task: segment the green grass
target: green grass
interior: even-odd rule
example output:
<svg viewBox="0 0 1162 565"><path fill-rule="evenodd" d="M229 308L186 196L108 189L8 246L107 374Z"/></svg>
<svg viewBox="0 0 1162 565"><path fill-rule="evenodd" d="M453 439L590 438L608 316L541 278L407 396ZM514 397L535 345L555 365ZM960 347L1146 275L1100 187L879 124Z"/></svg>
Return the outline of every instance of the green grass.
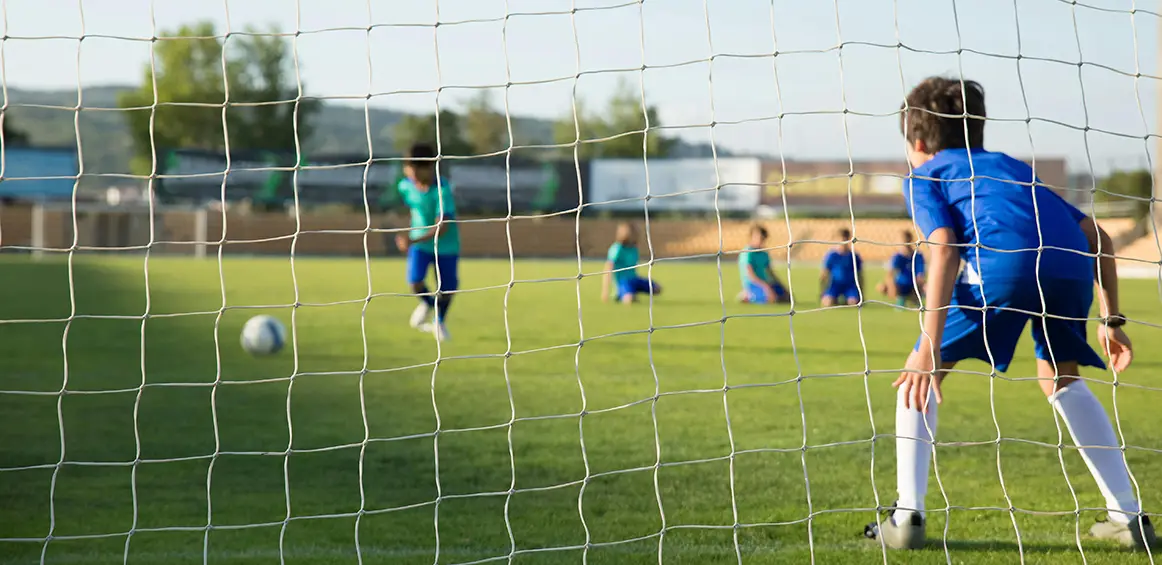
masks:
<svg viewBox="0 0 1162 565"><path fill-rule="evenodd" d="M0 260L0 320L26 320L0 326L0 519L1 563L126 563L356 563L459 563L488 559L521 564L739 563L855 563L884 563L881 547L860 538L861 527L894 498L893 379L918 331L916 314L881 305L818 311L813 270L795 271L798 311L721 304L714 263L660 263L653 270L668 292L651 308L600 303L598 277L582 278L579 309L575 262L467 261L462 265L464 286L477 290L459 296L449 319L455 340L442 346L405 326L415 300L403 295L401 263L376 259L368 272L362 260L284 259L228 259L223 263L162 258L76 258L70 276L66 261ZM888 554L888 562L1017 563L1020 546L1028 563L1139 563L1149 559L1086 539L1078 551L1076 531L1087 529L1096 511L1075 516L1071 484L1083 509L1103 504L1075 449L1060 450L1052 412L1034 382L988 378L983 364L967 364L947 382L937 452L939 476L930 493L932 548L913 554ZM1140 356L1123 381L1118 394L1119 418L1135 471L1149 511L1162 504L1152 487L1162 463L1153 415L1159 404L1162 330L1134 325ZM247 318L263 311L293 323L295 347L273 358L251 359L238 346L238 330ZM1162 324L1155 282L1126 281L1123 308L1139 320ZM1008 379L1032 376L1031 347L1026 338ZM724 293L731 298L739 286L733 266L724 266ZM1108 407L1113 386L1091 385ZM1008 513L1000 473L1017 513Z"/></svg>

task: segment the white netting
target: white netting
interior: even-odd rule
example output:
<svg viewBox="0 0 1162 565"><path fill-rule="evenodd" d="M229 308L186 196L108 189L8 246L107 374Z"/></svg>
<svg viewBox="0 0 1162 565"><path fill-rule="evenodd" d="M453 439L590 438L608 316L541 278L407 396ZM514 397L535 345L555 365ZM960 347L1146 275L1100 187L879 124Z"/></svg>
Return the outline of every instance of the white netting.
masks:
<svg viewBox="0 0 1162 565"><path fill-rule="evenodd" d="M1140 360L1126 375L1084 375L1110 412L1148 515L1155 506L1148 486L1160 453L1149 419L1154 401L1162 269L1152 186L1159 10L1154 2L844 0L288 1L197 3L43 0L3 4L4 167L0 216L0 419L0 553L18 562L203 562L670 563L887 562L888 550L857 535L894 497L893 379L915 337L919 307L875 295L879 265L903 242L901 183L910 175L899 130L901 98L920 79L935 74L981 81L988 92L988 147L1029 160L1043 182L1095 217L1116 242L1119 270L1145 279L1124 282L1122 303ZM1104 508L1061 422L1051 428L1026 347L1009 373L967 364L949 381L928 499L930 558L969 562L1057 555L1102 560L1119 557L1083 539L1090 511ZM435 142L439 177L455 184L456 210L435 223L460 229L460 287L437 292L449 266L440 263L427 297L453 296L447 343L406 327L417 298L392 240L410 230L402 202L394 195L410 136ZM792 301L786 308L736 304L738 255L748 244L752 219L769 228L766 244ZM860 305L820 307L815 286L820 263L847 228L868 269ZM625 307L608 302L606 253L621 221L638 227L640 273L666 290ZM243 321L261 312L282 318L290 332L286 350L274 358L250 358L236 344Z"/></svg>

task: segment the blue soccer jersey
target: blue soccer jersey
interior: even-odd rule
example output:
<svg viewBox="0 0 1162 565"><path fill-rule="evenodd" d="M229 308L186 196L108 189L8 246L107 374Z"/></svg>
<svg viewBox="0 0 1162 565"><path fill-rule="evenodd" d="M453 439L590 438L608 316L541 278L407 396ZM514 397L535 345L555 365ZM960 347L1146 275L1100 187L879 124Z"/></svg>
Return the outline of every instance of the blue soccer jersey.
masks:
<svg viewBox="0 0 1162 565"><path fill-rule="evenodd" d="M965 281L978 284L1038 279L1093 280L1093 259L1087 256L1089 243L1078 225L1087 216L1045 186L1040 186L1030 166L1005 154L976 149L948 149L938 153L928 162L914 170L912 177L904 182L904 195L909 212L926 238L939 228L950 228L961 246L961 257L965 262Z"/></svg>
<svg viewBox="0 0 1162 565"><path fill-rule="evenodd" d="M841 252L833 248L826 254L823 264L825 270L829 273L830 283L832 287L855 287L858 273L862 271L863 262L861 256L853 251Z"/></svg>
<svg viewBox="0 0 1162 565"><path fill-rule="evenodd" d="M909 254L898 252L890 258L890 269L895 272L894 283L901 288L911 288L914 286L915 278L925 273L925 263L924 256L918 252Z"/></svg>
<svg viewBox="0 0 1162 565"><path fill-rule="evenodd" d="M976 149L952 149L939 152L929 162L915 169L904 190L910 214L927 239L938 228L952 229L966 265L961 280L955 283L941 343L941 359L946 363L975 358L989 363L999 371L1007 371L1018 341L1034 312L1044 312L1031 326L1036 358L1057 363L1071 361L1104 369L1104 361L1087 343L1086 324L1093 298L1093 258L1088 256L1089 242L1079 225L1087 216L1047 188L1038 185L1029 165L1003 154Z"/></svg>

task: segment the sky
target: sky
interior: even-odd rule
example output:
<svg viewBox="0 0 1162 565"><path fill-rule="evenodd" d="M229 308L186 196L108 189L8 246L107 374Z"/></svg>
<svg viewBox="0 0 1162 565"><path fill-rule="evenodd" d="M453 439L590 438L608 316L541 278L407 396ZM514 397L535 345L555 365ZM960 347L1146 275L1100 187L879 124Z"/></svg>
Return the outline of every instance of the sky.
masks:
<svg viewBox="0 0 1162 565"><path fill-rule="evenodd" d="M964 76L985 85L990 123L986 130L986 145L1024 157L1066 157L1077 172L1145 167L1153 148L1145 136L1158 133L1158 31L1162 23L1162 0L761 0L4 0L3 82L28 89L139 83L149 59L152 36L198 20L213 20L222 35L252 28L283 31L295 45L304 92L343 103L421 112L460 105L484 88L513 115L559 118L570 114L577 99L596 109L622 80L658 109L666 133L739 151L783 156L788 159L904 158L896 113L906 90L928 75Z"/></svg>

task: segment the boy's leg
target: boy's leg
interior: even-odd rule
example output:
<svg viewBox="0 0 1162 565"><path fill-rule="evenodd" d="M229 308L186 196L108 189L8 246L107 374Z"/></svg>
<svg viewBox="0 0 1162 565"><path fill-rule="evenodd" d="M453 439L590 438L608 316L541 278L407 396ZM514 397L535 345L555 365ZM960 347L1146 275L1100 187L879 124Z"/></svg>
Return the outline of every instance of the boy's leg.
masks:
<svg viewBox="0 0 1162 565"><path fill-rule="evenodd" d="M636 279L624 280L615 282L616 288L616 296L618 301L627 305L632 304L636 299L636 284L635 286Z"/></svg>
<svg viewBox="0 0 1162 565"><path fill-rule="evenodd" d="M897 481L897 509L892 517L896 524L906 524L912 513L917 511L923 517L925 510L925 499L928 487L933 448L933 442L938 420L938 408L934 392L930 392L927 402L928 413L923 413L915 407L906 408L903 387L898 390L896 407ZM937 378L942 381L946 372L954 368L956 361L942 364L942 372Z"/></svg>
<svg viewBox="0 0 1162 565"><path fill-rule="evenodd" d="M790 296L787 290L777 278L770 283L775 294L775 303L790 303Z"/></svg>
<svg viewBox="0 0 1162 565"><path fill-rule="evenodd" d="M835 304L839 294L839 290L832 284L825 289L820 298L820 305L823 307L829 307Z"/></svg>
<svg viewBox="0 0 1162 565"><path fill-rule="evenodd" d="M1119 442L1106 411L1085 382L1073 377L1079 373L1077 362L1059 363L1056 370L1048 361L1038 360L1038 375L1041 379L1042 388L1047 394L1049 401L1063 420L1070 435L1080 452L1106 502L1106 507L1111 510L1109 517L1111 521L1123 524L1128 524L1132 515L1138 513L1140 509Z"/></svg>
<svg viewBox="0 0 1162 565"><path fill-rule="evenodd" d="M861 294L860 290L856 284L852 284L849 288L844 291L845 300L847 305L855 305L859 303Z"/></svg>
<svg viewBox="0 0 1162 565"><path fill-rule="evenodd" d="M765 304L767 300L766 294L760 286L752 282L747 282L743 292L745 298L745 302L752 304Z"/></svg>
<svg viewBox="0 0 1162 565"><path fill-rule="evenodd" d="M436 255L436 273L438 288L436 303L436 321L442 325L446 317L454 296L453 292L459 289L458 266L458 255Z"/></svg>
<svg viewBox="0 0 1162 565"><path fill-rule="evenodd" d="M915 295L908 286L893 285L895 286L894 295L897 306L903 307L907 306L908 302L915 299Z"/></svg>
<svg viewBox="0 0 1162 565"><path fill-rule="evenodd" d="M426 322L431 309L434 305L435 301L424 281L430 267L435 259L433 255L415 247L410 247L408 251L406 262L406 274L408 283L412 293L416 295L420 303L413 312L408 323L416 329Z"/></svg>
<svg viewBox="0 0 1162 565"><path fill-rule="evenodd" d="M1104 360L1087 344L1085 323L1092 300L1092 286L1086 282L1074 284L1057 282L1045 290L1045 311L1051 315L1033 323L1033 336L1038 363L1038 374L1043 391L1063 421L1105 500L1109 513L1109 521L1096 524L1089 532L1096 537L1115 540L1125 545L1138 547L1154 543L1154 533L1148 519L1136 520L1140 507L1119 441L1105 409L1086 384L1078 378L1080 364L1104 368Z"/></svg>
<svg viewBox="0 0 1162 565"><path fill-rule="evenodd" d="M899 550L922 546L924 531L924 512L938 411L933 392L928 397L928 413L924 414L915 408L904 408L902 392L897 396L896 424L897 446L897 507L891 522L880 525L880 532L886 545ZM983 304L979 288L960 284L954 287L952 305L948 312L941 346L942 370L940 379L960 361L966 359L992 360L998 371L1006 371L1027 319L1026 315L1009 310L993 310L1008 304L1002 301L990 305L987 314L979 309ZM986 323L988 327L988 345L985 341ZM921 346L921 337L915 347Z"/></svg>
<svg viewBox="0 0 1162 565"><path fill-rule="evenodd" d="M662 286L652 279L638 278L637 283L639 286L639 292L656 296L660 295L662 292Z"/></svg>

